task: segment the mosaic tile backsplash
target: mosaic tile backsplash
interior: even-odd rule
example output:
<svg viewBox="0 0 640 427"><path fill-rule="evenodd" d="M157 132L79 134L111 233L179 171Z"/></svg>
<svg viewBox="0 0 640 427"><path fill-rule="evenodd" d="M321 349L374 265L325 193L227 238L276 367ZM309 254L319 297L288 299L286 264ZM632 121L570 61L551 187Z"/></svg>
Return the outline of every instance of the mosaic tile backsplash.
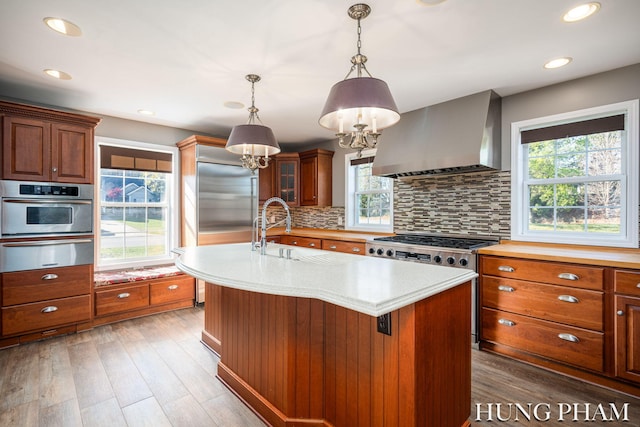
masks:
<svg viewBox="0 0 640 427"><path fill-rule="evenodd" d="M491 171L479 173L422 177L394 180L394 231L463 234L509 238L510 234L510 172ZM344 225L338 225L338 217L344 219L345 211L343 207L291 207L292 223L294 227L337 229L344 229ZM285 217L283 208L273 205L268 207L268 218L275 216L277 222Z"/></svg>

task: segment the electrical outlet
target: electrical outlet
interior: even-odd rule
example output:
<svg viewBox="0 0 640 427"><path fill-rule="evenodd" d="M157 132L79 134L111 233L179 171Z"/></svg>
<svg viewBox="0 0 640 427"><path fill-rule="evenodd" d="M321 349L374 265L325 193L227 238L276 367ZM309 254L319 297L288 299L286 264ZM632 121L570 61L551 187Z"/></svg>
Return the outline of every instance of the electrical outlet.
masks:
<svg viewBox="0 0 640 427"><path fill-rule="evenodd" d="M270 223L274 223L276 222L276 218L275 215L272 215L269 220Z"/></svg>
<svg viewBox="0 0 640 427"><path fill-rule="evenodd" d="M337 220L338 225L343 225L343 219L340 215Z"/></svg>
<svg viewBox="0 0 640 427"><path fill-rule="evenodd" d="M391 316L389 312L385 314L377 317L377 331L380 333L385 334L391 336Z"/></svg>

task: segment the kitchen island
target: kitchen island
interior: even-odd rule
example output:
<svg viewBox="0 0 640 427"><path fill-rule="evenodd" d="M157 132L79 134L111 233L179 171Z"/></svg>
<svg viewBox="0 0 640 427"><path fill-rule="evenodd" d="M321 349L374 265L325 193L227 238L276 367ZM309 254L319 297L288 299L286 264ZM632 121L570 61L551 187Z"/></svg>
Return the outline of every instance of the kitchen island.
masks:
<svg viewBox="0 0 640 427"><path fill-rule="evenodd" d="M473 271L271 244L266 255L251 251L249 243L186 248L176 262L179 269L207 283L203 342L219 352L218 377L271 426L426 426L457 427L469 425L471 380L470 329L471 298L470 281L477 276ZM287 249L292 249L291 259L287 259Z"/></svg>

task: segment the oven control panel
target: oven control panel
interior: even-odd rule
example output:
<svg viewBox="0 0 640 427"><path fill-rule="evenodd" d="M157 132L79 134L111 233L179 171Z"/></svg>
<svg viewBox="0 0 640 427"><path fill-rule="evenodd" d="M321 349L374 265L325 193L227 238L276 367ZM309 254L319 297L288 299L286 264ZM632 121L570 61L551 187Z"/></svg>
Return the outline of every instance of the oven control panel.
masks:
<svg viewBox="0 0 640 427"><path fill-rule="evenodd" d="M19 195L40 196L72 196L77 197L79 193L77 186L69 186L47 185L21 184L19 188Z"/></svg>
<svg viewBox="0 0 640 427"><path fill-rule="evenodd" d="M408 261L462 268L475 269L475 255L469 251L440 250L422 249L424 248L417 249L414 247L393 247L371 243L367 243L366 250L368 256L373 256Z"/></svg>

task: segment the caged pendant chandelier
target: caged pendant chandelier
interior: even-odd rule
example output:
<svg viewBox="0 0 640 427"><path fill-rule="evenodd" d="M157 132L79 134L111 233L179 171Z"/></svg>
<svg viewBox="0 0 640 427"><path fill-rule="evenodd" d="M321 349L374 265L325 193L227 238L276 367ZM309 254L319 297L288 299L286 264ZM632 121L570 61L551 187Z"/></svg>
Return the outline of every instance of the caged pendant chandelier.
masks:
<svg viewBox="0 0 640 427"><path fill-rule="evenodd" d="M251 83L251 107L247 108L250 114L247 124L239 125L234 126L231 132L225 147L227 151L241 155L242 166L251 170L253 174L258 169L266 168L269 163L269 156L273 156L281 151L273 132L269 127L263 125L258 115L258 109L255 105L254 84L262 79L257 74L249 74L244 77Z"/></svg>
<svg viewBox="0 0 640 427"><path fill-rule="evenodd" d="M398 122L400 118L395 102L386 83L382 80L372 77L366 67L367 57L361 53L361 28L360 21L370 15L371 9L367 4L355 4L348 9L348 16L357 21L357 53L351 59L352 65L344 80L337 83L332 87L319 120L321 126L337 132L340 147L356 149L360 158L363 149L374 148L380 135L380 130L391 126ZM348 78L355 71L357 76ZM367 76L363 76L363 71Z"/></svg>

